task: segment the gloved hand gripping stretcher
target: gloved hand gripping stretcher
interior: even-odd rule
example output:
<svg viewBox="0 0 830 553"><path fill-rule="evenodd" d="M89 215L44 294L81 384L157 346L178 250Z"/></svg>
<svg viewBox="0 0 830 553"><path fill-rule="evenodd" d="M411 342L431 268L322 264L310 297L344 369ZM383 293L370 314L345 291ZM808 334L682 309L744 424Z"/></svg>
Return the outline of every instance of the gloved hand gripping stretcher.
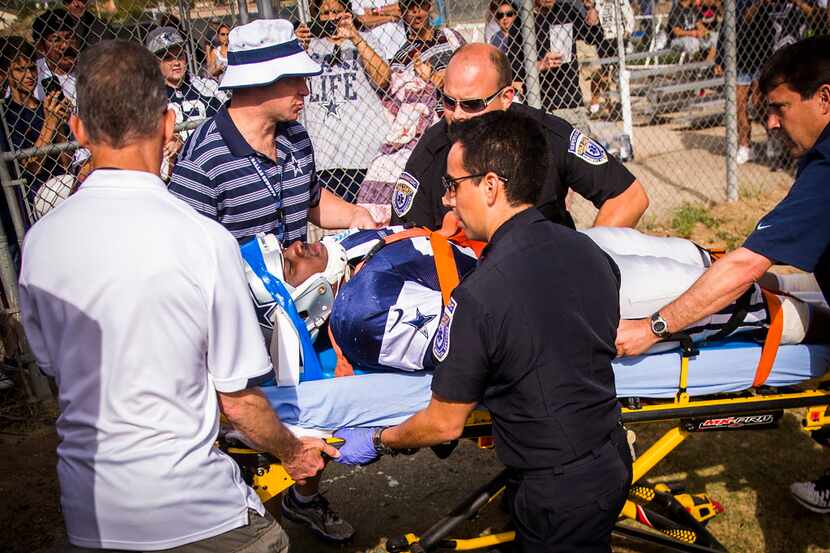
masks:
<svg viewBox="0 0 830 553"><path fill-rule="evenodd" d="M441 310L458 278L475 265L475 252L434 234L398 229L366 231L324 240L324 247L299 249L319 269L294 286L287 277L305 262L265 237L242 247L250 268L249 281L274 360L280 369L279 386L263 388L279 416L298 433L327 434L339 427L395 425L429 403L432 361L431 346L441 319ZM755 286L732 306L690 328L678 355L677 340L656 346L654 354L614 362L618 397L625 398L624 421L631 424L673 419L680 422L635 461L631 497L621 515L664 531L669 546L686 550L721 550L720 545L699 523L715 514L715 505L706 499L640 485L639 480L692 432L769 427L775 424L784 409L809 406L805 429L822 436L830 425L830 391L820 383L830 363L830 346L799 344L823 315L818 308L787 296L768 293ZM648 237L627 229L594 229L585 232L616 261L622 273L621 312L624 318L646 317L684 291L711 262L711 254L684 240ZM390 551L427 550L441 545L456 549L473 549L512 539L511 533L467 540L445 541L446 534L502 488L502 474L448 517L419 538L411 535L389 542ZM283 470L260 456L237 456L264 500L292 484ZM490 429L487 411L474 411L464 434L486 444ZM311 340L330 313L332 350L315 349ZM365 266L351 281L342 284L349 264L360 258ZM809 381L812 385L800 391L780 389ZM349 378L331 378L335 373L357 375ZM809 300L820 296L802 291L801 295ZM709 339L698 351L693 342ZM281 332L271 333L275 320Z"/></svg>

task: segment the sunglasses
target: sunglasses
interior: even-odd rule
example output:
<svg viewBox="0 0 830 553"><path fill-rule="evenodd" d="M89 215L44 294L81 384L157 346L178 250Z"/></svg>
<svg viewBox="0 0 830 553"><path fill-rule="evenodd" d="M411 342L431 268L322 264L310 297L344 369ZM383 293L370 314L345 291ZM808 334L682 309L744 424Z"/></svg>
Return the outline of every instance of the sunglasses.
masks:
<svg viewBox="0 0 830 553"><path fill-rule="evenodd" d="M474 178L480 178L487 175L489 173L482 173L480 174L468 175L456 178L452 178L446 174L441 177L441 180L444 194L450 192L454 194L456 191L459 183L464 180ZM500 180L506 183L508 179L499 175L496 175Z"/></svg>
<svg viewBox="0 0 830 553"><path fill-rule="evenodd" d="M503 86L493 94L485 98L474 99L458 100L446 94L442 90L440 93L441 101L445 109L449 111L455 111L456 107L460 106L463 111L469 113L476 113L483 110L499 96L507 86Z"/></svg>
<svg viewBox="0 0 830 553"><path fill-rule="evenodd" d="M506 17L514 17L516 14L516 12L512 10L511 11L505 12L496 12L495 15L495 19L500 21L501 20Z"/></svg>

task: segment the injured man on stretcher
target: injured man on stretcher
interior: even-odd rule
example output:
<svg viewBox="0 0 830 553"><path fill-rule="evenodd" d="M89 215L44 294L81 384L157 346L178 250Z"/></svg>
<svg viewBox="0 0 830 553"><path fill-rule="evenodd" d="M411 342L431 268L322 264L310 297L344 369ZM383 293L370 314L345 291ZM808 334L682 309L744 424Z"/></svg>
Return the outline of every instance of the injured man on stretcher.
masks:
<svg viewBox="0 0 830 553"><path fill-rule="evenodd" d="M415 372L435 369L431 346L443 312L442 288L451 287L477 264L473 249L418 230L393 227L377 230L348 231L313 244L295 242L283 250L273 235L262 235L242 246L251 294L282 386L319 378L319 366L313 374L308 368L318 364L310 342L329 339L338 356L337 375L389 371ZM685 239L648 236L630 228L594 228L582 231L615 260L621 274L620 307L622 319L645 318L683 293L713 261L712 253ZM763 342L770 323L770 302L779 303L783 318L782 344L827 342L829 317L811 274L779 275L768 273L761 284L774 294L764 294L759 283L751 287L741 298L724 309L685 330L694 340L712 342L739 335ZM677 342L659 343L648 353L656 353L677 347ZM792 296L793 292L811 300L807 302ZM328 321L328 332L318 336Z"/></svg>

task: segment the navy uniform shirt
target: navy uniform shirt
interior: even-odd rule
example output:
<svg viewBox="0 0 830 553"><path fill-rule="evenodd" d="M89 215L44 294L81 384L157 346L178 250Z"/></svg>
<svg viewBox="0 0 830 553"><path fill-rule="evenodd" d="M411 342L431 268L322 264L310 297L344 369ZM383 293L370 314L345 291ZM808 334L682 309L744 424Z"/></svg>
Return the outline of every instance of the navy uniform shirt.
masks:
<svg viewBox="0 0 830 553"><path fill-rule="evenodd" d="M620 419L611 362L616 355L615 338L619 315L619 272L613 261L586 236L549 221L536 209L530 208L514 216L496 231L476 268L457 286L443 314L433 342L433 353L438 363L432 384L433 393L445 400L468 403L483 401L493 416L497 455L507 467L523 470L555 467L568 462L603 444Z"/></svg>
<svg viewBox="0 0 830 553"><path fill-rule="evenodd" d="M254 150L243 137L233 122L226 108L222 108L213 118L207 120L196 129L185 144L173 172L169 190L203 214L220 222L241 242L261 232L273 232L286 244L307 238L307 221L309 209L318 205L320 200L320 187L316 177L314 159L311 142L303 126L297 122L286 122L278 124L275 139L278 158L276 162ZM270 189L257 170L257 163L271 183Z"/></svg>
<svg viewBox="0 0 830 553"><path fill-rule="evenodd" d="M573 227L573 221L565 210L565 199L569 187L600 208L605 201L622 193L634 182L635 177L618 161L593 140L562 119L528 106L513 104L509 110L531 117L540 123L548 143L548 174L538 205L550 219ZM448 209L442 205L443 189L440 178L446 173L447 157L451 146L447 122L443 120L429 128L413 151L402 174L395 185L392 201L392 224L412 223L432 229L439 228Z"/></svg>
<svg viewBox="0 0 830 553"><path fill-rule="evenodd" d="M830 303L830 215L830 138L830 124L822 132L813 148L806 153L800 161L795 181L788 194L773 210L764 216L744 243L744 247L775 262L791 265L808 272L814 273L826 300Z"/></svg>

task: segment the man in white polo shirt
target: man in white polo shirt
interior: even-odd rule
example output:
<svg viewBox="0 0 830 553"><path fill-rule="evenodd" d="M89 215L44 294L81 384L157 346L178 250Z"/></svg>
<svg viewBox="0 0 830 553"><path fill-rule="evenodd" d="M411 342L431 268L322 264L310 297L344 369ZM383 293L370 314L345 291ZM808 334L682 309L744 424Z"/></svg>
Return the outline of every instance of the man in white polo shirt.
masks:
<svg viewBox="0 0 830 553"><path fill-rule="evenodd" d="M24 328L40 368L57 381L60 402L58 464L62 504L71 552L91 550L286 552L289 538L242 479L234 461L213 447L218 431L219 409L253 444L280 457L289 473L298 481L317 474L322 467L321 451L335 458L339 453L319 440L298 440L281 424L255 384L273 373L250 301L236 241L228 231L168 193L158 175L164 144L172 137L175 115L169 105L156 58L138 44L104 41L81 54L77 87L78 113L69 123L78 141L91 152L94 171L76 194L40 220L26 235L19 288Z"/></svg>

